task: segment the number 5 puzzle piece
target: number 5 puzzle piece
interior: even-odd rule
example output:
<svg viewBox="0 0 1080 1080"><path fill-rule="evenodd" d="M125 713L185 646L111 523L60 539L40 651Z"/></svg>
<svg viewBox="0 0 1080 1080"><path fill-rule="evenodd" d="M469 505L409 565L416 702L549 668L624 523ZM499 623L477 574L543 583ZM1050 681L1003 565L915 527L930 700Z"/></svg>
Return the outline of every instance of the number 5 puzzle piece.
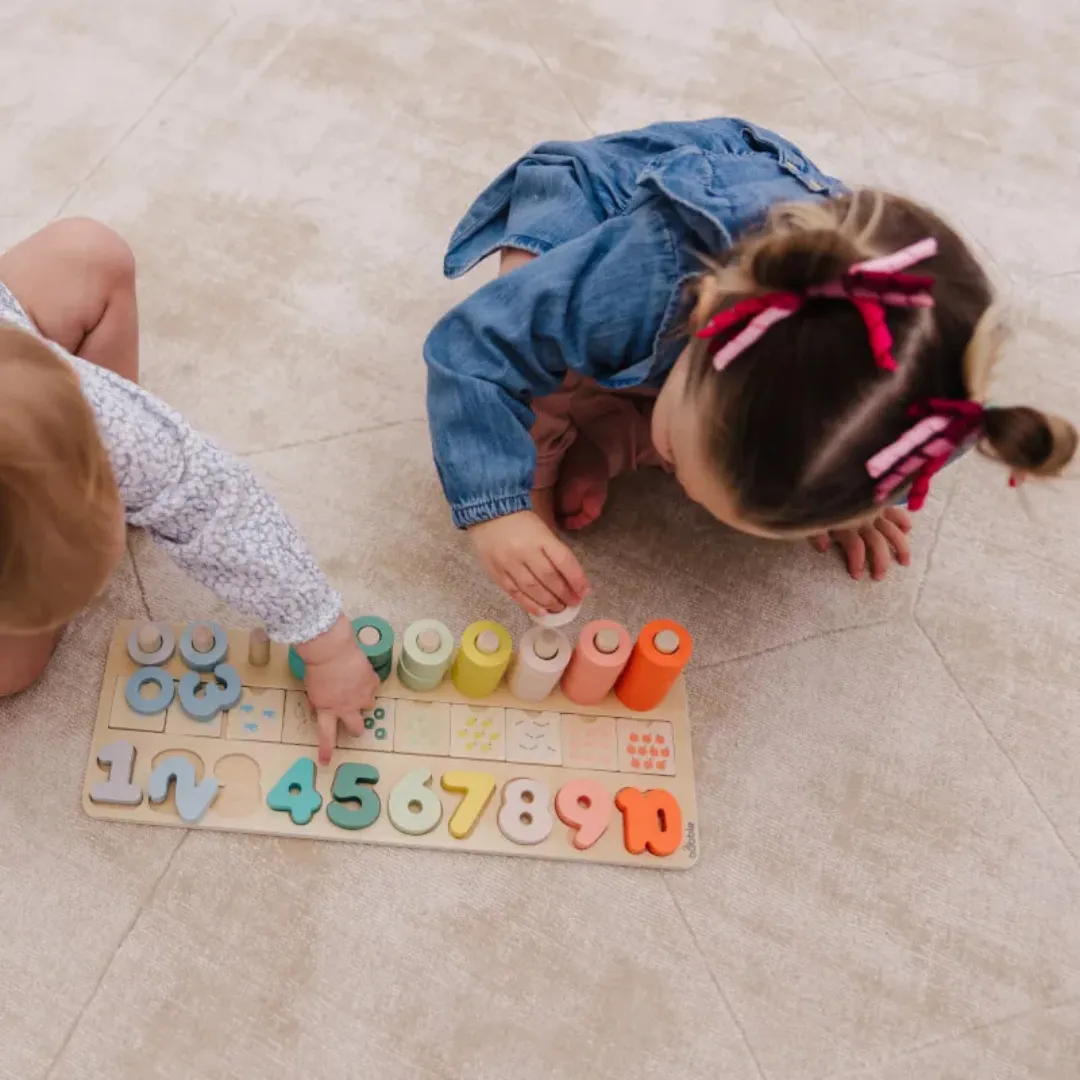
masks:
<svg viewBox="0 0 1080 1080"><path fill-rule="evenodd" d="M167 798L170 784L176 782L175 803L180 819L189 824L197 824L206 813L216 798L219 790L219 781L213 777L206 777L201 783L197 783L195 768L191 761L179 755L173 755L162 760L152 772L148 781L147 792L151 803L160 804Z"/></svg>

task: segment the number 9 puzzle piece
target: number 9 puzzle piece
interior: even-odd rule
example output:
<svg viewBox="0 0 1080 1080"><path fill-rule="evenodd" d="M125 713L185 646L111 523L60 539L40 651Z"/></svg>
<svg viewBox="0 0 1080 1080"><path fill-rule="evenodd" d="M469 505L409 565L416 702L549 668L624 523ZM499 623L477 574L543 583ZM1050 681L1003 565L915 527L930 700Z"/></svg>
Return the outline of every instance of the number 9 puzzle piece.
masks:
<svg viewBox="0 0 1080 1080"><path fill-rule="evenodd" d="M613 810L611 797L607 789L598 781L590 779L579 779L567 782L556 795L555 804L556 813L562 822L575 830L573 845L577 850L587 850L601 838L609 826Z"/></svg>

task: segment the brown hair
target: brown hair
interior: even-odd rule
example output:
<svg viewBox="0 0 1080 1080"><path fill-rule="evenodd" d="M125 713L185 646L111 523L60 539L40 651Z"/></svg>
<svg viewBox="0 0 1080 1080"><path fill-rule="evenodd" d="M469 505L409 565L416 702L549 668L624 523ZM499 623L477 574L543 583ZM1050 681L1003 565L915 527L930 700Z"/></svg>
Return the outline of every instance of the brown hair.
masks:
<svg viewBox="0 0 1080 1080"><path fill-rule="evenodd" d="M697 330L719 311L748 296L783 290L798 292L837 280L855 263L899 250L930 235L938 240L938 253L915 268L934 277L934 308L885 308L898 370L887 373L876 367L863 320L852 304L839 298L806 301L796 314L776 324L723 371L714 371L706 342L692 338L690 390L706 397L710 421L707 449L737 497L740 516L776 530L827 527L859 516L874 508L874 484L865 467L868 459L911 427L910 406L934 398L983 400L990 370L1000 344L990 281L962 239L936 214L904 198L867 190L832 200L775 207L762 231L744 237L697 281L692 327ZM1011 468L1043 476L1059 474L1076 453L1077 433L1070 423L1026 406L988 409L979 447Z"/></svg>
<svg viewBox="0 0 1080 1080"><path fill-rule="evenodd" d="M92 414L73 369L44 342L18 328L0 325L0 633L28 634L58 627L84 606L105 583L117 550L120 506L112 471Z"/></svg>

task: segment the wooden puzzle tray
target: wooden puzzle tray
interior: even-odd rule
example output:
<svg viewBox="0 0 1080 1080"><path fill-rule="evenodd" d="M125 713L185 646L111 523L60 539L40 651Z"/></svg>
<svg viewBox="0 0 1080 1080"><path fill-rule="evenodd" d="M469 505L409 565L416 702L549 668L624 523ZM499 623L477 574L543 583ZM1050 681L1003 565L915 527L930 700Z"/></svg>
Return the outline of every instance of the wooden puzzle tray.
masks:
<svg viewBox="0 0 1080 1080"><path fill-rule="evenodd" d="M228 629L228 661L244 685L238 704L208 721L191 719L175 696L165 710L147 715L128 706L127 684L142 668L128 655L128 637L145 623L125 622L116 627L109 651L83 791L83 807L91 817L113 821L257 833L669 869L689 869L698 855L697 810L685 682L680 674L658 708L635 714L611 694L594 707L575 703L557 689L539 703L518 701L504 683L481 701L469 700L446 678L432 691L413 691L399 680L396 661L358 738L341 730L330 765L315 765L316 726L300 682L290 672L286 646L271 644L269 663L257 667L249 661L249 632ZM179 650L160 666L178 682L189 671ZM172 627L178 641L186 627Z"/></svg>

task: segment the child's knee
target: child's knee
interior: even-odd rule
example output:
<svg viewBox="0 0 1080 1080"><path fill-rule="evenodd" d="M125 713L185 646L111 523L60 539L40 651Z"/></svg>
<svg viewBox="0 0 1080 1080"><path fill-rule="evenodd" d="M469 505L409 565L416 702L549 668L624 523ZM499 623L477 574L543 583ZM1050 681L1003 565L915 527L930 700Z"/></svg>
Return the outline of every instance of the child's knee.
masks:
<svg viewBox="0 0 1080 1080"><path fill-rule="evenodd" d="M51 634L40 638L6 638L0 635L0 698L11 696L30 688L44 673L48 666L59 636Z"/></svg>
<svg viewBox="0 0 1080 1080"><path fill-rule="evenodd" d="M49 227L57 231L56 241L71 255L80 260L109 291L133 287L136 273L135 256L130 246L117 232L102 223L90 218L73 217L59 220Z"/></svg>

